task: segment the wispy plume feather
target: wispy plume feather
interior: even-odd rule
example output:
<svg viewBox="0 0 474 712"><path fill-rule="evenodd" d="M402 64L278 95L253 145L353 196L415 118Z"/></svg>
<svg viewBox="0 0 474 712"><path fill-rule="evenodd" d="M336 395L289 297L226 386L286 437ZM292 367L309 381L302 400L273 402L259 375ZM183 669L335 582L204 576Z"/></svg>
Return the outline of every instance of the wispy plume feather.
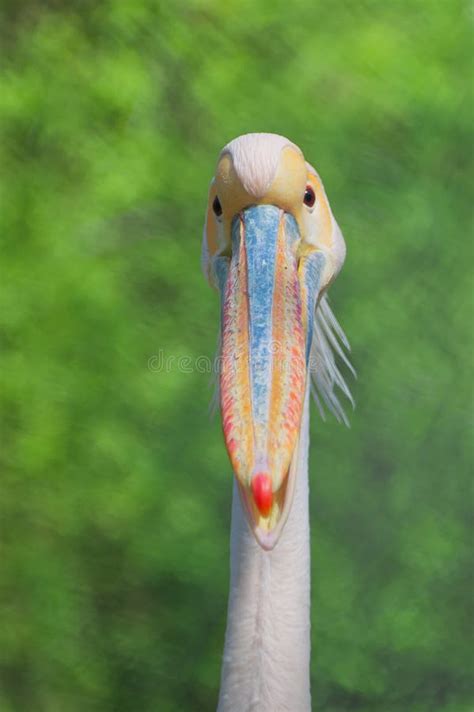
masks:
<svg viewBox="0 0 474 712"><path fill-rule="evenodd" d="M346 352L350 351L350 345L342 329L330 307L327 295L323 295L316 308L314 328L310 359L311 390L321 416L325 421L325 407L334 414L337 420L349 426L349 421L336 391L338 388L350 402L354 409L355 403L349 388L336 363L337 357L341 360L355 378L356 374Z"/></svg>

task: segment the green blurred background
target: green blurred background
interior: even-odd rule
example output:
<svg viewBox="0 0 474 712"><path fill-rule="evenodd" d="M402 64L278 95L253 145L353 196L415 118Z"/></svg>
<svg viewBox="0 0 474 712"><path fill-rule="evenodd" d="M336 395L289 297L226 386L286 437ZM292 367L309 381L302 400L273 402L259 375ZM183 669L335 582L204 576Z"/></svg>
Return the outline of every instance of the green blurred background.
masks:
<svg viewBox="0 0 474 712"><path fill-rule="evenodd" d="M294 2L106 0L4 0L1 10L1 289L1 542L0 708L1 712L203 711L215 709L226 615L231 478L217 418L209 420L210 375L176 368L158 372L148 365L153 356L213 356L218 326L218 299L202 279L199 265L200 239L208 186L220 148L234 136L250 131L274 131L293 139L320 172L348 245L347 264L332 291L332 304L351 341L358 379L353 388L357 403L350 430L312 414L311 464L313 697L315 711L458 712L472 710L470 470L471 441L472 282L467 263L472 256L471 123L472 5L456 0Z"/></svg>

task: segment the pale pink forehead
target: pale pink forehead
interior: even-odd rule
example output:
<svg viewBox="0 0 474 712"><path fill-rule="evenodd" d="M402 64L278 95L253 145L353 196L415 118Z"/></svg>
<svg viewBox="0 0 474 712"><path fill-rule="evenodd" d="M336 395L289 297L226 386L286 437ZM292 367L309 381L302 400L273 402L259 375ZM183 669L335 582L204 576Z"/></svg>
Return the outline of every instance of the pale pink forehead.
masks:
<svg viewBox="0 0 474 712"><path fill-rule="evenodd" d="M240 181L246 191L257 198L262 197L266 193L273 181L278 169L281 151L287 147L291 147L302 155L301 150L295 144L285 137L276 134L266 133L251 133L238 137L227 144L222 150L220 155L229 154L232 158L233 166Z"/></svg>

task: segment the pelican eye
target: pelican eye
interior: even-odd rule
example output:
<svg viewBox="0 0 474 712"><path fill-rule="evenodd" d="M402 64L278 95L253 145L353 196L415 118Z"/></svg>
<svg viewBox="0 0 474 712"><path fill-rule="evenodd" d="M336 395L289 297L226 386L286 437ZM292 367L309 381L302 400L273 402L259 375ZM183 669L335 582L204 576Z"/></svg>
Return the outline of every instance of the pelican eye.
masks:
<svg viewBox="0 0 474 712"><path fill-rule="evenodd" d="M309 184L306 188L303 201L306 206L311 208L314 204L316 199L315 194L313 189Z"/></svg>
<svg viewBox="0 0 474 712"><path fill-rule="evenodd" d="M212 206L214 212L217 217L220 217L222 214L222 207L217 195L215 196Z"/></svg>

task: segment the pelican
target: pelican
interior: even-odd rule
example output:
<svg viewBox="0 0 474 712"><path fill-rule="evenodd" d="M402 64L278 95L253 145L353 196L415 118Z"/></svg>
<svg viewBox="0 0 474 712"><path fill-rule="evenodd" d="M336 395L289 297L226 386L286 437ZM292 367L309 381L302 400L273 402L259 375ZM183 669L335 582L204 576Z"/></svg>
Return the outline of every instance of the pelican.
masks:
<svg viewBox="0 0 474 712"><path fill-rule="evenodd" d="M346 252L344 239L333 215L321 179L296 145L278 134L254 133L238 137L222 148L210 186L202 247L202 266L209 283L220 292L221 314L218 388L224 438L234 477L231 525L230 588L218 712L310 712L310 552L308 490L309 399L312 391L321 410L324 404L341 420L347 421L336 388L353 401L335 359L339 357L352 369L346 355L349 345L328 304L326 292L343 265Z"/></svg>

